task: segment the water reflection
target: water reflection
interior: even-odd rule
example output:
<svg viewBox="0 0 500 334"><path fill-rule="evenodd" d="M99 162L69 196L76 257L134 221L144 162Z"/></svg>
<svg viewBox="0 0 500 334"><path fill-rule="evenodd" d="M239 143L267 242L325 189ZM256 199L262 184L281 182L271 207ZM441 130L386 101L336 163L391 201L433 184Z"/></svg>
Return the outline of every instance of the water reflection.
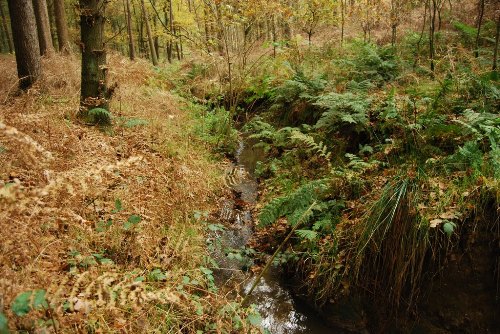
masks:
<svg viewBox="0 0 500 334"><path fill-rule="evenodd" d="M277 268L271 268L269 272L264 275L249 299L249 303L254 305L261 315L263 319L262 326L273 334L287 334L312 333L310 334L334 333L331 328L326 327L320 318L315 315L314 311L294 300L290 292L282 286ZM244 290L245 294L249 292L254 282L255 277L245 285Z"/></svg>

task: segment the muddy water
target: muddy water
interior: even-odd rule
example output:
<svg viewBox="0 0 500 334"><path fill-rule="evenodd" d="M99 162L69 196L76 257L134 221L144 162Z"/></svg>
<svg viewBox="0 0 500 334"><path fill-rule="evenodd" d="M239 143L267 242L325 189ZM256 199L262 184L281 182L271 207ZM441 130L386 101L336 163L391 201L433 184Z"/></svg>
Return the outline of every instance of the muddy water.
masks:
<svg viewBox="0 0 500 334"><path fill-rule="evenodd" d="M240 286L243 294L248 293L256 278L240 270L247 264L237 259L230 259L227 255L230 251L244 248L253 233L253 221L251 211L257 200L257 184L254 173L257 162L263 157L263 152L241 142L240 146L235 155L236 161L233 168L237 168L241 171L243 176L238 181L231 185L237 196L237 200L225 200L221 214L222 219L226 221L227 228L218 234L219 250L214 252L213 256L222 269L216 271L218 283L227 286L235 284ZM272 267L262 278L249 299L249 303L255 305L263 319L262 326L272 334L284 334L309 333L313 334L336 333L330 328L326 327L314 311L293 298L289 290L285 287L284 280L278 268Z"/></svg>

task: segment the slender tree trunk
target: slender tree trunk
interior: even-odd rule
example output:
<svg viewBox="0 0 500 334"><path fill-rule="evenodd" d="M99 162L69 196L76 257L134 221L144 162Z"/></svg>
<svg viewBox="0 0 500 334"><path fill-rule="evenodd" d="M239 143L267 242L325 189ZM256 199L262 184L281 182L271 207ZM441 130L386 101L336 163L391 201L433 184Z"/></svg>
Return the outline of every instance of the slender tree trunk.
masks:
<svg viewBox="0 0 500 334"><path fill-rule="evenodd" d="M3 4L4 3L0 2L0 13L2 21L2 29L4 33L5 37L7 41L9 52L10 53L12 54L14 50L13 42L8 28L7 19L4 11Z"/></svg>
<svg viewBox="0 0 500 334"><path fill-rule="evenodd" d="M479 46L480 36L483 20L485 5L485 1L483 0L479 0L478 7L478 12L477 28L477 32L475 40L475 47L474 54L475 58L479 58Z"/></svg>
<svg viewBox="0 0 500 334"><path fill-rule="evenodd" d="M141 6L143 14L143 19L145 23L146 27L147 34L150 53L151 59L154 66L157 66L158 64L157 54L155 48L154 44L150 25L149 21L149 17L145 6L144 0L141 0Z"/></svg>
<svg viewBox="0 0 500 334"><path fill-rule="evenodd" d="M172 50L171 31L171 26L170 15L171 14L167 13L167 8L166 4L163 8L165 19L166 25L170 27L168 31L166 32L170 32L170 37L167 41L166 47L166 51L167 59L169 63L172 63Z"/></svg>
<svg viewBox="0 0 500 334"><path fill-rule="evenodd" d="M347 0L340 0L341 19L341 47L343 47L344 39L345 18L345 1Z"/></svg>
<svg viewBox="0 0 500 334"><path fill-rule="evenodd" d="M429 2L427 0L425 3L423 19L422 28L421 30L419 39L417 43L415 58L413 65L414 70L415 69L418 62L420 51L421 44L424 34L426 25L427 15L428 6Z"/></svg>
<svg viewBox="0 0 500 334"><path fill-rule="evenodd" d="M396 0L391 0L391 45L394 47L396 43L397 35L398 17L399 13L397 12L398 10Z"/></svg>
<svg viewBox="0 0 500 334"><path fill-rule="evenodd" d="M210 33L208 19L208 12L205 4L204 9L204 21L205 39L207 51L209 53L211 52L210 41Z"/></svg>
<svg viewBox="0 0 500 334"><path fill-rule="evenodd" d="M429 46L430 66L431 72L434 72L435 68L434 60L435 52L435 46L434 42L435 32L435 21L437 8L436 7L436 0L430 0L430 12L430 18L429 39Z"/></svg>
<svg viewBox="0 0 500 334"><path fill-rule="evenodd" d="M65 9L64 0L54 0L54 8L57 32L59 51L65 53L69 53L70 47L67 21Z"/></svg>
<svg viewBox="0 0 500 334"><path fill-rule="evenodd" d="M135 49L133 40L132 27L132 21L130 7L130 0L124 0L125 2L125 8L127 23L128 40L129 48L129 56L131 60L135 60Z"/></svg>
<svg viewBox="0 0 500 334"><path fill-rule="evenodd" d="M55 18L54 11L54 1L52 0L47 0L48 11L49 17L50 28L50 32L53 43L54 49L59 50L58 44L59 42L57 36L57 31Z"/></svg>
<svg viewBox="0 0 500 334"><path fill-rule="evenodd" d="M173 9L173 5L172 1L174 0L169 0L169 18L170 28L170 32L169 51L169 62L171 62L173 57L172 57L174 38L175 38L174 19Z"/></svg>
<svg viewBox="0 0 500 334"><path fill-rule="evenodd" d="M497 14L496 23L496 33L494 51L492 69L492 71L496 72L497 68L497 63L498 51L500 35L500 13Z"/></svg>
<svg viewBox="0 0 500 334"><path fill-rule="evenodd" d="M41 76L40 50L39 49L36 22L32 0L8 0L9 10L11 21L11 26L14 44L19 81L19 85L22 90L28 88Z"/></svg>
<svg viewBox="0 0 500 334"><path fill-rule="evenodd" d="M46 0L33 0L33 3L35 11L35 19L36 17L38 36L39 40L40 54L48 56L54 52L54 49L51 37L50 30L50 26L48 13L48 9L47 5Z"/></svg>
<svg viewBox="0 0 500 334"><path fill-rule="evenodd" d="M79 0L80 8L81 42L82 59L81 82L80 117L87 121L89 120L88 115L89 110L96 107L108 109L108 104L111 93L108 89L107 84L107 70L106 53L104 41L104 27L106 19L105 12L106 0Z"/></svg>

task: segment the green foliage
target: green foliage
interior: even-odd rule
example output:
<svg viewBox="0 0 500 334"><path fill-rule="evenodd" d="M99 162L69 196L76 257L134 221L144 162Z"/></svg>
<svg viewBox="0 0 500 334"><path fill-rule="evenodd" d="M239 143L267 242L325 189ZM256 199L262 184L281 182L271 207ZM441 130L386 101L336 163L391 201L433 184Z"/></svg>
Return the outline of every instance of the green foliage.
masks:
<svg viewBox="0 0 500 334"><path fill-rule="evenodd" d="M315 104L316 105L326 110L322 115L315 127L319 129L324 129L329 132L337 130L342 126L346 126L349 125L354 127L355 131L360 132L367 126L369 121L368 116L369 108L371 104L371 100L364 96L354 94L349 92L344 94L334 93L330 93L320 97Z"/></svg>
<svg viewBox="0 0 500 334"><path fill-rule="evenodd" d="M0 334L9 334L8 321L8 320L4 314L2 313L0 313Z"/></svg>
<svg viewBox="0 0 500 334"><path fill-rule="evenodd" d="M299 142L305 144L309 151L313 152L324 159L329 163L330 163L331 154L328 150L327 146L322 143L321 141L318 145L315 141L314 138L301 132L297 130L293 130L291 134L291 139Z"/></svg>
<svg viewBox="0 0 500 334"><path fill-rule="evenodd" d="M142 218L138 215L131 215L128 219L124 224L123 227L125 230L129 230L135 226L140 222Z"/></svg>
<svg viewBox="0 0 500 334"><path fill-rule="evenodd" d="M253 147L260 147L264 149L265 153L269 153L271 150L276 149L280 150L290 145L290 135L294 130L294 128L288 127L277 129L269 123L265 122L259 117L255 117L253 120L246 124L243 128L244 131L252 133L248 138L257 142Z"/></svg>
<svg viewBox="0 0 500 334"><path fill-rule="evenodd" d="M356 82L370 81L379 85L385 82L395 79L399 71L396 54L394 49L390 47L379 47L370 43L355 42L351 46L353 57L346 58L338 61L338 65L344 68L345 74L347 78Z"/></svg>
<svg viewBox="0 0 500 334"><path fill-rule="evenodd" d="M259 216L260 226L263 227L274 223L279 218L283 216L287 217L289 224L294 225L298 222L297 221L308 208L321 197L325 190L327 189L325 180L317 180L304 184L292 193L272 200L262 210Z"/></svg>
<svg viewBox="0 0 500 334"><path fill-rule="evenodd" d="M131 128L139 126L144 126L149 124L150 123L146 120L137 118L131 118L127 120L126 120L124 124L125 127L127 128Z"/></svg>
<svg viewBox="0 0 500 334"><path fill-rule="evenodd" d="M111 124L111 117L112 119L111 113L107 110L103 108L93 108L88 111L88 115L90 123L94 124L103 125L107 125Z"/></svg>
<svg viewBox="0 0 500 334"><path fill-rule="evenodd" d="M204 112L195 130L198 135L204 140L211 144L216 152L221 153L232 154L236 150L239 139L239 135L236 129L233 128L233 122L231 113L223 108L216 108L216 109Z"/></svg>
<svg viewBox="0 0 500 334"><path fill-rule="evenodd" d="M454 155L448 159L452 162L458 162L462 161L466 166L470 166L478 173L484 175L488 175L488 170L492 170L492 174L496 177L500 177L500 118L496 115L488 113L478 113L469 109L464 111L463 116L459 119L454 120L463 126L466 132L473 140L468 141L462 146L458 150Z"/></svg>
<svg viewBox="0 0 500 334"><path fill-rule="evenodd" d="M443 230L449 238L450 237L451 237L456 227L456 224L453 222L447 221L447 222L443 224Z"/></svg>
<svg viewBox="0 0 500 334"><path fill-rule="evenodd" d="M32 291L26 291L19 294L14 300L11 305L11 309L14 314L18 316L24 316L28 314L32 310L39 310L46 309L49 307L48 303L46 299L46 290L34 290Z"/></svg>
<svg viewBox="0 0 500 334"><path fill-rule="evenodd" d="M289 124L294 124L309 123L314 121L318 118L317 111L313 103L319 94L324 91L327 83L323 76L308 78L302 71L297 71L295 75L292 79L286 81L281 85L274 89L272 93L273 96L270 111L275 112L279 111L279 115L278 119L280 123Z"/></svg>
<svg viewBox="0 0 500 334"><path fill-rule="evenodd" d="M460 32L461 36L464 41L466 45L473 45L474 42L477 34L477 28L470 26L465 23L458 21L454 21L453 24L454 28Z"/></svg>

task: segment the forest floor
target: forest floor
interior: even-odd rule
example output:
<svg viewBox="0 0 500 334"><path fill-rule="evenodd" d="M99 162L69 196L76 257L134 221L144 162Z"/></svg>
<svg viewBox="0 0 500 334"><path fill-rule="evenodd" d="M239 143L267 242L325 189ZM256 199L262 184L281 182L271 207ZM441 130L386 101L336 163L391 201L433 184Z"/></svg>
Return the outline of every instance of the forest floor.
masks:
<svg viewBox="0 0 500 334"><path fill-rule="evenodd" d="M217 313L227 303L226 296L214 293L213 278L207 264L208 256L204 234L206 227L197 213L211 211L216 205L216 192L224 188L220 164L211 158L206 147L192 132L193 116L185 102L170 94L145 60L132 62L118 55L110 55L110 81L119 84L112 102L113 127L101 128L80 124L75 117L79 103L79 62L76 56L56 56L43 60L43 77L33 88L19 95L13 95L17 85L15 60L13 56L1 56L0 64L0 231L0 317L9 319L9 327L24 330L56 327L61 332L193 332L202 325L220 329L231 325L236 308Z"/></svg>

